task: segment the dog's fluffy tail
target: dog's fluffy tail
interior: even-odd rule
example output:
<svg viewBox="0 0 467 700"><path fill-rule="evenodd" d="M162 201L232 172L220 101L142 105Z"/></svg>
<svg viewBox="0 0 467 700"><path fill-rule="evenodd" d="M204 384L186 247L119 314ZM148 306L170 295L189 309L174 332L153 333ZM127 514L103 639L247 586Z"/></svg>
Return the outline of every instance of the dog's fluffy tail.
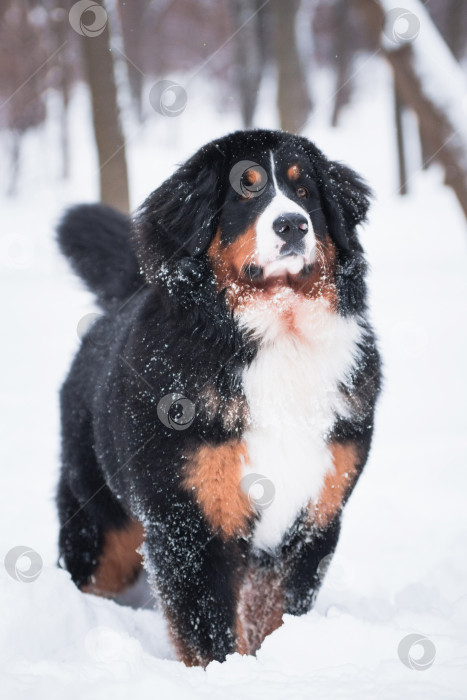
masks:
<svg viewBox="0 0 467 700"><path fill-rule="evenodd" d="M139 270L137 259L130 240L130 218L112 208L99 204L75 206L66 212L58 227L58 243L63 254L68 257L75 272L81 276L88 286L97 296L100 305L106 309L113 309L126 300L140 288L143 283L143 278Z"/></svg>

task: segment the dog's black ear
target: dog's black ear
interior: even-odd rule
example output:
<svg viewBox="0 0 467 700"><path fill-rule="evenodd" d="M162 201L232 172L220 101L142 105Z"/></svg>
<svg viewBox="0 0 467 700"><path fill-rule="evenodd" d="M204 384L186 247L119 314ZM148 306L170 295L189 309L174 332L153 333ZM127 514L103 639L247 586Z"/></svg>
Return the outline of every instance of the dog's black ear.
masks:
<svg viewBox="0 0 467 700"><path fill-rule="evenodd" d="M323 207L329 233L337 245L345 250L361 250L356 229L359 224L365 221L370 203L371 190L356 172L342 164L325 159L318 166L318 177Z"/></svg>
<svg viewBox="0 0 467 700"><path fill-rule="evenodd" d="M183 258L199 256L205 251L215 234L220 212L221 184L219 157L205 147L199 151L148 197L141 207L135 220L134 232L137 254L142 268L148 281L152 281L163 263L177 263Z"/></svg>

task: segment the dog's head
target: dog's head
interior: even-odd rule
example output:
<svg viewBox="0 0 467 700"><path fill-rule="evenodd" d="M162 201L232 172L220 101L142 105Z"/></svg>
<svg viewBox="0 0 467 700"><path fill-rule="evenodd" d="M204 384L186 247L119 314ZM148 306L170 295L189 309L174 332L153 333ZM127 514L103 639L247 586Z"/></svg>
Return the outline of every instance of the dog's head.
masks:
<svg viewBox="0 0 467 700"><path fill-rule="evenodd" d="M355 228L365 219L369 203L369 190L356 173L341 164L330 161L307 139L282 132L255 130L234 133L204 146L153 193L142 206L136 228L138 255L148 281L153 283L162 267L208 260L222 286L240 282L251 287L265 288L268 284L293 285L315 275L324 250L335 257L355 254L361 251Z"/></svg>

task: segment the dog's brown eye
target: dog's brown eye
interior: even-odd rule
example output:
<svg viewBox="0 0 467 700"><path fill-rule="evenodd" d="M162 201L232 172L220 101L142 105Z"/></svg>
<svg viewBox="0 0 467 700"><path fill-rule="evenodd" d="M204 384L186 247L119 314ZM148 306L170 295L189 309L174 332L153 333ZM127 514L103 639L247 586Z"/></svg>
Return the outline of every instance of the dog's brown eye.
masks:
<svg viewBox="0 0 467 700"><path fill-rule="evenodd" d="M296 191L298 197L303 198L307 197L308 195L308 191L305 187L301 186L299 186Z"/></svg>

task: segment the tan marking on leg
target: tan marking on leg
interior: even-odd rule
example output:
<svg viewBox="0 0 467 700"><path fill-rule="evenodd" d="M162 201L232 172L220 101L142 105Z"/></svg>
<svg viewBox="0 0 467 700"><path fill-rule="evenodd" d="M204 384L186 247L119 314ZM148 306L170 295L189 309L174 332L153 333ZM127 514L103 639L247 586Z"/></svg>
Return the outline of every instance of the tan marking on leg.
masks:
<svg viewBox="0 0 467 700"><path fill-rule="evenodd" d="M256 567L251 567L247 571L240 586L238 598L236 630L237 640L237 651L242 654L254 654L259 649L265 638L283 624L284 603L284 592L280 576L277 572Z"/></svg>
<svg viewBox="0 0 467 700"><path fill-rule="evenodd" d="M199 666L206 667L211 659L202 659L199 655L182 637L178 631L169 611L166 608L165 614L168 624L169 637L179 660L189 667Z"/></svg>
<svg viewBox="0 0 467 700"><path fill-rule="evenodd" d="M242 271L245 266L251 263L256 264L256 230L254 224L230 244L224 246L221 242L221 232L219 228L208 249L208 253L219 290L228 289L229 293L227 299L231 308L235 307L238 296L241 296L243 290L247 290L251 287L242 276Z"/></svg>
<svg viewBox="0 0 467 700"><path fill-rule="evenodd" d="M109 597L114 596L122 592L133 583L142 565L142 555L136 550L142 545L144 534L143 526L138 521L132 521L127 528L119 530L112 530L107 532L104 539L104 544L97 568L91 578L90 582L80 589L84 592Z"/></svg>
<svg viewBox="0 0 467 700"><path fill-rule="evenodd" d="M326 474L322 490L316 504L310 505L309 511L312 521L320 526L324 526L331 522L336 515L342 508L357 477L358 453L354 444L350 443L343 444L335 443L330 445L333 461L333 468Z"/></svg>
<svg viewBox="0 0 467 700"><path fill-rule="evenodd" d="M195 499L212 529L220 532L224 539L247 534L248 522L253 517L253 510L246 494L241 490L240 483L242 476L242 467L247 458L247 452L245 444L239 441L232 441L219 445L202 445L195 455L190 460L183 483L183 487L194 495Z"/></svg>

